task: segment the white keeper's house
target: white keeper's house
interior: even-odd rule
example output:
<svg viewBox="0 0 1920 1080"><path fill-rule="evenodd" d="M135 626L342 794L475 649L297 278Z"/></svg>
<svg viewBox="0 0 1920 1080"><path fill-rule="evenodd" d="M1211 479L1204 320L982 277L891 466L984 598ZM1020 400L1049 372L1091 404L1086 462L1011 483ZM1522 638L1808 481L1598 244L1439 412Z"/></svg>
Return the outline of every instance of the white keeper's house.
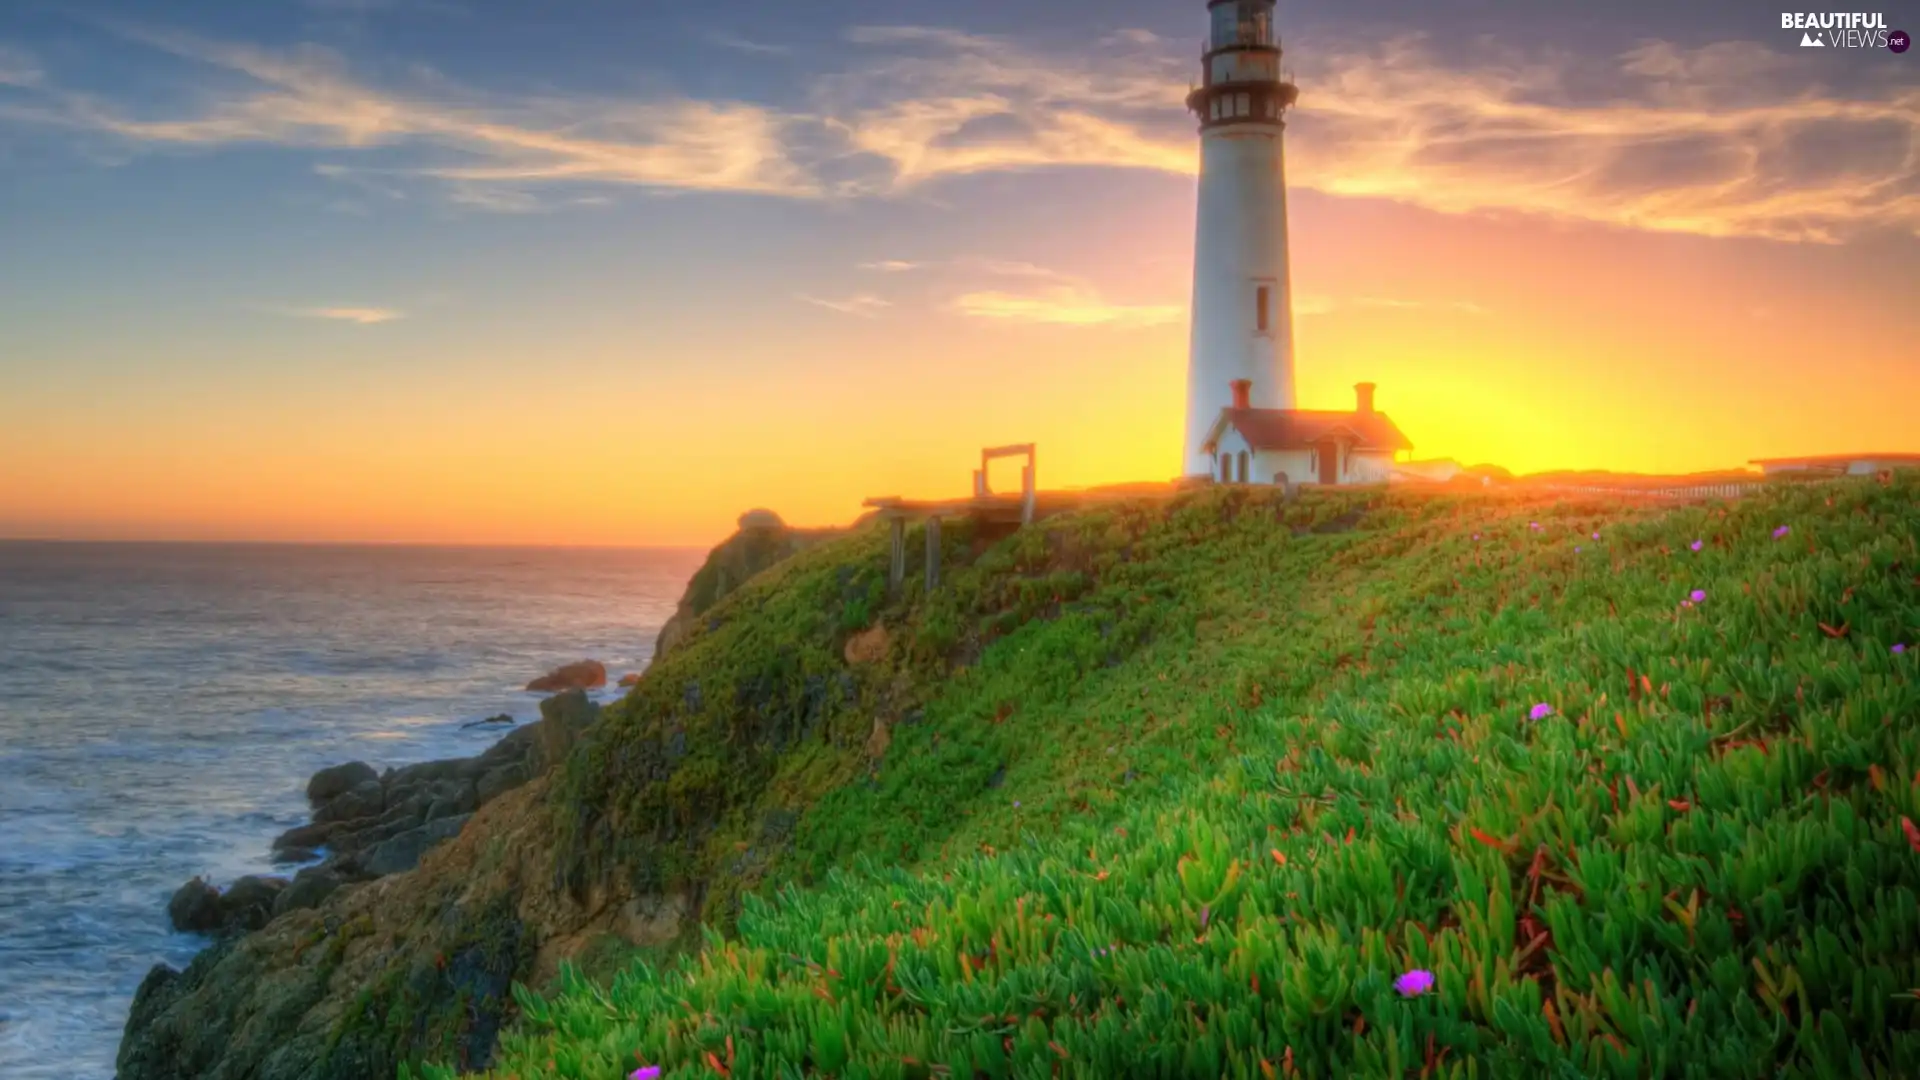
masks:
<svg viewBox="0 0 1920 1080"><path fill-rule="evenodd" d="M1231 387L1232 399L1208 431L1200 449L1212 463L1212 478L1220 482L1271 484L1349 484L1390 482L1398 454L1411 448L1411 443L1389 417L1373 409L1373 384L1357 385L1357 408L1350 412L1318 410L1251 408L1246 382L1238 379Z"/></svg>

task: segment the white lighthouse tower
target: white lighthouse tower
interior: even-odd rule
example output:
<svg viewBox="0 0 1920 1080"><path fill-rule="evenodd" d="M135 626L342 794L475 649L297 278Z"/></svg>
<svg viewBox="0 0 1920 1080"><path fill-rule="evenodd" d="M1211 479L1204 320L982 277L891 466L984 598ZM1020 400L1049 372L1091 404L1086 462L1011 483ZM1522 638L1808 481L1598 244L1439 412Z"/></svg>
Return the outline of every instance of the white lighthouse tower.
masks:
<svg viewBox="0 0 1920 1080"><path fill-rule="evenodd" d="M1284 112L1297 98L1297 88L1281 76L1281 47L1273 26L1274 0L1209 0L1210 34L1203 52L1203 81L1186 99L1200 123L1201 149L1183 473L1190 476L1209 474L1213 459L1200 446L1224 408L1234 403L1234 382L1245 379L1252 408L1294 409L1295 403L1283 140Z"/></svg>

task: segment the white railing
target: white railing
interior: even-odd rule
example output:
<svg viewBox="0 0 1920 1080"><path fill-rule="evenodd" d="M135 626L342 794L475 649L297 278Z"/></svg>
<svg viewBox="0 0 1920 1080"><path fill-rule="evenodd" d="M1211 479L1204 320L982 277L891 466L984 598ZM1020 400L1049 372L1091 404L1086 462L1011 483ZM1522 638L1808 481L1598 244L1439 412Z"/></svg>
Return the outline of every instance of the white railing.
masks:
<svg viewBox="0 0 1920 1080"><path fill-rule="evenodd" d="M1727 484L1677 487L1629 488L1616 486L1543 484L1539 486L1549 490L1603 494L1631 495L1676 498L1737 498L1763 490L1769 486L1763 482L1743 482Z"/></svg>

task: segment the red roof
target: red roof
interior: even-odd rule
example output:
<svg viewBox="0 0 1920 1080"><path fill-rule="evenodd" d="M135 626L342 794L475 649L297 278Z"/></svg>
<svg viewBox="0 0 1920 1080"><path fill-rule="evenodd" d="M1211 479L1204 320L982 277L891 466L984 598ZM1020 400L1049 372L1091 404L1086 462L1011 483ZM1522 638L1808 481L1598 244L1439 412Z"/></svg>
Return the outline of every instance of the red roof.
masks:
<svg viewBox="0 0 1920 1080"><path fill-rule="evenodd" d="M1413 444L1383 412L1366 413L1316 410L1230 409L1222 410L1222 419L1236 429L1253 449L1263 451L1305 449L1327 438L1347 438L1353 440L1355 448L1366 450L1410 450ZM1203 451L1212 452L1214 441L1210 439Z"/></svg>

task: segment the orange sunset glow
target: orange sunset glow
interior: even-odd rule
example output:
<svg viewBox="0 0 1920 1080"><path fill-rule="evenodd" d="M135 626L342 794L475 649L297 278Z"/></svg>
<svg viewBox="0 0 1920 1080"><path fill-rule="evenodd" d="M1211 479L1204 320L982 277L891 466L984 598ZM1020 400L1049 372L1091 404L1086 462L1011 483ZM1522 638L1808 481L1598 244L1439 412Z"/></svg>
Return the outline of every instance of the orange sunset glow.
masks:
<svg viewBox="0 0 1920 1080"><path fill-rule="evenodd" d="M1168 479L1180 469L1198 141L1182 108L1195 5L1165 4L1088 45L1049 45L1045 26L844 32L845 56L808 52L804 107L759 87L519 89L404 80L402 44L245 43L210 27L105 31L107 44L208 75L208 93L150 106L42 59L27 73L19 46L0 112L25 171L0 288L0 536L621 545L707 545L750 506L770 506L796 525L846 522L871 495L960 496L981 446L1035 441L1045 488ZM1361 380L1425 458L1541 470L1707 471L1783 454L1920 449L1920 184L1920 92L1910 57L1858 57L1813 69L1758 24L1642 26L1640 35L1578 58L1614 81L1593 92L1518 44L1480 58L1404 40L1372 52L1306 15L1288 40L1303 91L1287 133L1297 381L1301 407L1347 409ZM846 143L828 165L794 129L822 122ZM395 166L373 155L411 149L471 157ZM918 99L876 108L859 90L905 86ZM114 159L108 167L62 147L70 138ZM954 137L996 117L1009 126L970 140ZM878 160L883 179L846 171Z"/></svg>

